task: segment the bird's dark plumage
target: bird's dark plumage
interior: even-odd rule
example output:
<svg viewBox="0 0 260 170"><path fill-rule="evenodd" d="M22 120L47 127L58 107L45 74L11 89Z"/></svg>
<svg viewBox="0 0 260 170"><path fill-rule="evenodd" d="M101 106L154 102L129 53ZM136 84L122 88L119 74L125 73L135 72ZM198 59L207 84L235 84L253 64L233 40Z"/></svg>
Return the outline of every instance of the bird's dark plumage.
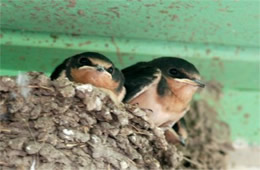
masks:
<svg viewBox="0 0 260 170"><path fill-rule="evenodd" d="M58 65L52 73L50 77L52 81L53 80L54 80L58 78L59 76L60 78L61 72L66 70L66 66L68 62L68 60L71 58L67 58L67 59L63 61L60 65Z"/></svg>
<svg viewBox="0 0 260 170"><path fill-rule="evenodd" d="M137 94L143 90L146 86L148 86L155 80L160 72L160 70L155 67L153 67L146 64L148 63L142 62L141 62L134 65L124 69L122 71L125 77L127 77L127 80L131 80L132 81L127 81L125 82L125 86L127 90L127 93L124 99L125 103L126 102L133 98Z"/></svg>
<svg viewBox="0 0 260 170"><path fill-rule="evenodd" d="M195 66L191 63L186 60L182 59L183 58L171 57L160 57L162 58L158 58L151 61L150 64L154 66L159 68L166 73L170 70L167 69L172 68L176 68L178 70L182 70L188 73L193 74L198 74L199 76L199 72Z"/></svg>

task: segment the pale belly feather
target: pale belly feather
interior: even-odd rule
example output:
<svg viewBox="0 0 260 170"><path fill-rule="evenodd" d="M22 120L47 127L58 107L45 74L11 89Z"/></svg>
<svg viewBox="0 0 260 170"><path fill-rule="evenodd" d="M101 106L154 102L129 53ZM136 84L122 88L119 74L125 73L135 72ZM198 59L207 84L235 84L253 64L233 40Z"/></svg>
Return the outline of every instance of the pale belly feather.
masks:
<svg viewBox="0 0 260 170"><path fill-rule="evenodd" d="M139 105L139 107L146 109L150 109L154 112L149 112L149 114L148 116L151 121L155 123L156 126L172 126L176 122L184 115L186 111L182 113L167 112L163 104L158 103L156 96L157 96L156 85L153 85L153 86L140 95L136 98L129 102L132 104L134 104L138 103Z"/></svg>

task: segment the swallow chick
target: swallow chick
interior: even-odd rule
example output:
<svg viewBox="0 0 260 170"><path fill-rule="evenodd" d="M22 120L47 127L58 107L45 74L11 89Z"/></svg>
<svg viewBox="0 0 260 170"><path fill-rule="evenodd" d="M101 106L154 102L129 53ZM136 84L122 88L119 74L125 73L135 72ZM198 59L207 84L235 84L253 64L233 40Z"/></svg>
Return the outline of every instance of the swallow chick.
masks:
<svg viewBox="0 0 260 170"><path fill-rule="evenodd" d="M174 57L160 57L162 58L155 59L149 62L141 62L133 65L122 70L125 77L125 85L127 93L123 101L132 104L138 104L141 108L148 109L152 110L154 112L150 112L148 116L151 121L158 127L164 127L168 130L179 120L182 118L189 109L191 100L194 94L198 89L205 86L200 80L200 76L199 72L194 65L187 61L183 59Z"/></svg>
<svg viewBox="0 0 260 170"><path fill-rule="evenodd" d="M55 68L50 77L52 81L60 77L67 77L71 81L78 83L85 84L90 84L94 86L99 88L107 93L114 102L120 103L124 97L125 93L124 81L124 77L120 70L116 68L114 64L108 58L101 54L93 52L86 52L79 54L75 55L66 59L59 65Z"/></svg>

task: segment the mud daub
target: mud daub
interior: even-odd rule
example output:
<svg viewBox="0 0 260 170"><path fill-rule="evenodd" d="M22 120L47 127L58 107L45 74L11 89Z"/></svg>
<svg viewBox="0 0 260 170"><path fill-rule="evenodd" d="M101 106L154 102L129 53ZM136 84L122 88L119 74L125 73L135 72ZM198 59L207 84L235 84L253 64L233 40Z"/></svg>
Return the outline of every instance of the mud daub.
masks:
<svg viewBox="0 0 260 170"><path fill-rule="evenodd" d="M222 121L218 119L216 110L209 105L205 100L201 100L193 103L191 108L185 117L185 119L189 136L186 147L178 147L179 151L181 151L184 155L184 159L180 165L177 169L187 170L194 169L203 169L207 170L212 169L226 169L228 164L227 159L229 151L233 150L230 138L230 133L228 125Z"/></svg>
<svg viewBox="0 0 260 170"><path fill-rule="evenodd" d="M64 169L163 169L174 169L182 159L182 155L174 146L167 143L161 129L155 127L146 120L145 112L134 106L126 105L122 104L118 106L113 103L108 96L97 89L89 85L80 85L74 84L65 79L62 79L52 82L44 75L40 73L32 72L25 75L21 75L16 78L4 77L0 77L0 116L1 120L0 131L0 169Z"/></svg>

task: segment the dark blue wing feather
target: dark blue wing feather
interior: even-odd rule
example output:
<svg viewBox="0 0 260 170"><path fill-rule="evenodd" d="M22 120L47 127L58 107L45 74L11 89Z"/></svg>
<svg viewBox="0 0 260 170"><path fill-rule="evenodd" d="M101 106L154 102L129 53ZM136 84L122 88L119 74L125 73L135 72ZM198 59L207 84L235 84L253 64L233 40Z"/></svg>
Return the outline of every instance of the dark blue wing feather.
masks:
<svg viewBox="0 0 260 170"><path fill-rule="evenodd" d="M156 73L157 75L159 71L160 72L158 68L151 66L150 66L148 62L140 62L138 63L133 65L122 70L123 73L125 77L125 86L127 93L124 99L124 102L128 102L129 101L139 93L142 92L145 87L151 85L156 78L157 78Z"/></svg>

